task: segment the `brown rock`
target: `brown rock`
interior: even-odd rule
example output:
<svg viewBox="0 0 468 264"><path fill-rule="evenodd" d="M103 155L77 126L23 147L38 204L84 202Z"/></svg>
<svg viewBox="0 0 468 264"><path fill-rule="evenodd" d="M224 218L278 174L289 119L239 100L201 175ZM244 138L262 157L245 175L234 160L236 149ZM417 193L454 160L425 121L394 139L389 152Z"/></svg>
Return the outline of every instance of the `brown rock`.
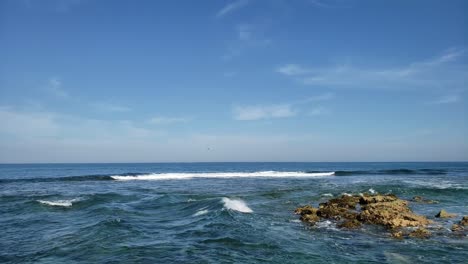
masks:
<svg viewBox="0 0 468 264"><path fill-rule="evenodd" d="M390 194L388 195L380 195L366 196L360 197L359 202L362 205L376 203L387 202L391 202L399 199L395 196L396 195Z"/></svg>
<svg viewBox="0 0 468 264"><path fill-rule="evenodd" d="M453 224L451 228L452 231L454 232L459 231L463 231L464 229L464 227L460 225L456 224Z"/></svg>
<svg viewBox="0 0 468 264"><path fill-rule="evenodd" d="M468 216L464 216L460 222L458 223L463 226L468 226Z"/></svg>
<svg viewBox="0 0 468 264"><path fill-rule="evenodd" d="M340 224L337 226L341 228L355 229L361 227L362 223L355 219L352 220L346 220Z"/></svg>
<svg viewBox="0 0 468 264"><path fill-rule="evenodd" d="M362 223L371 224L382 225L388 228L393 229L401 227L423 227L432 222L425 217L413 213L408 206L408 202L400 199L394 195L372 195L366 194L362 196L348 196L344 195L338 198L331 199L327 202L319 204L319 209L308 206L297 208L295 212L301 215L301 220L310 223L318 222L321 218L337 220L345 220L337 226L345 228L354 228L359 227ZM360 210L358 210L358 203L360 206ZM419 234L415 232L415 236ZM468 222L468 216L466 220Z"/></svg>
<svg viewBox="0 0 468 264"><path fill-rule="evenodd" d="M441 218L451 218L456 216L456 214L452 214L447 212L443 209L434 217Z"/></svg>
<svg viewBox="0 0 468 264"><path fill-rule="evenodd" d="M414 196L412 200L413 202L424 203L431 204L438 203L437 201L426 199L420 196Z"/></svg>
<svg viewBox="0 0 468 264"><path fill-rule="evenodd" d="M398 199L388 202L378 202L366 205L362 208L362 212L359 214L358 219L366 223L376 224L385 226L389 228L406 227L415 226L424 226L430 223L430 222L426 217L414 214L407 206L408 202Z"/></svg>
<svg viewBox="0 0 468 264"><path fill-rule="evenodd" d="M301 221L306 222L311 224L315 224L316 222L320 220L320 219L317 215L313 214L305 214L300 217L300 219Z"/></svg>
<svg viewBox="0 0 468 264"><path fill-rule="evenodd" d="M404 235L402 231L398 231L396 232L392 232L391 235L393 238L402 239L404 238Z"/></svg>
<svg viewBox="0 0 468 264"><path fill-rule="evenodd" d="M425 239L430 237L431 235L431 233L427 230L423 228L419 228L414 231L413 231L408 235L411 237L419 238L423 238Z"/></svg>
<svg viewBox="0 0 468 264"><path fill-rule="evenodd" d="M300 207L295 210L295 214L303 215L304 214L315 214L317 212L317 208L311 207L313 206L305 205L307 206Z"/></svg>

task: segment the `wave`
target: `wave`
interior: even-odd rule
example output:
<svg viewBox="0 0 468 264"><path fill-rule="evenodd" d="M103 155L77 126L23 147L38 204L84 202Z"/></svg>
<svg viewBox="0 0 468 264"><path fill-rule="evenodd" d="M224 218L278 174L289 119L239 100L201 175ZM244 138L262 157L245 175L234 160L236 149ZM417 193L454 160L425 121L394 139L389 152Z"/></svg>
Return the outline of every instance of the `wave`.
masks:
<svg viewBox="0 0 468 264"><path fill-rule="evenodd" d="M195 214L194 212L193 216L199 216L209 213L209 210L205 208L199 209Z"/></svg>
<svg viewBox="0 0 468 264"><path fill-rule="evenodd" d="M76 202L80 200L81 199L76 198L75 199L65 200L57 200L53 201L41 200L37 200L39 203L51 206L67 207L71 207L75 201Z"/></svg>
<svg viewBox="0 0 468 264"><path fill-rule="evenodd" d="M253 211L252 209L248 207L246 203L242 200L238 199L231 199L223 196L222 201L224 204L224 208L230 210L236 211L244 213L252 213Z"/></svg>
<svg viewBox="0 0 468 264"><path fill-rule="evenodd" d="M418 175L443 175L447 174L447 170L439 169L408 169L402 168L400 169L374 170L349 170L327 171L265 171L243 172L182 172L160 173L147 173L137 172L125 173L117 175L113 174L101 175L87 175L77 176L55 177L22 178L10 179L0 179L0 183L27 182L58 182L103 181L111 181L116 180L120 181L141 180L174 180L200 178L221 178L264 177L268 178L301 177L315 177L338 176L367 175L409 175L413 174Z"/></svg>
<svg viewBox="0 0 468 264"><path fill-rule="evenodd" d="M0 183L24 182L52 182L85 181L100 181L113 180L110 176L112 175L85 175L83 176L79 176L57 177L42 177L34 178L12 179L0 179Z"/></svg>
<svg viewBox="0 0 468 264"><path fill-rule="evenodd" d="M112 179L121 181L138 180L179 180L183 179L204 178L231 178L254 177L316 177L333 176L335 172L317 172L313 173L309 172L291 171L260 171L256 172L220 172L198 173L159 173L136 175L118 175L110 176Z"/></svg>
<svg viewBox="0 0 468 264"><path fill-rule="evenodd" d="M376 170L361 170L339 171L335 171L335 176L341 176L362 175L413 175L411 174L418 175L443 175L447 174L447 171L442 169L408 169L403 168L399 169Z"/></svg>

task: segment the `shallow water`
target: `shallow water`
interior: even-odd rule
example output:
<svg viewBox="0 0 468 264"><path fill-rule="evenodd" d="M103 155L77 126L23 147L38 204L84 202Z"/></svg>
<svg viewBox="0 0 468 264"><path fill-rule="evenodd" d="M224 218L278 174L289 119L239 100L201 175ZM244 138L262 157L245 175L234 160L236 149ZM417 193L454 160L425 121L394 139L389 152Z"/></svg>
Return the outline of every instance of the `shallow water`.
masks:
<svg viewBox="0 0 468 264"><path fill-rule="evenodd" d="M350 262L401 263L432 263L438 261L462 264L468 257L467 236L457 236L449 230L452 224L460 220L462 215L468 215L468 163L174 163L170 164L78 164L0 165L0 225L3 231L0 237L0 263L113 262L169 263L174 262L201 263L237 262L242 263L264 262L273 263L346 263ZM323 221L315 226L304 225L293 212L297 206L307 204L314 205L345 193L355 194L371 190L380 193L393 193L404 199L410 199L417 195L440 202L436 204L411 203L411 208L417 213L428 216L436 222L431 228L434 236L427 240L413 239L397 240L391 238L383 228L367 226L359 230L339 230L331 221ZM459 216L453 219L438 220L432 217L442 208Z"/></svg>

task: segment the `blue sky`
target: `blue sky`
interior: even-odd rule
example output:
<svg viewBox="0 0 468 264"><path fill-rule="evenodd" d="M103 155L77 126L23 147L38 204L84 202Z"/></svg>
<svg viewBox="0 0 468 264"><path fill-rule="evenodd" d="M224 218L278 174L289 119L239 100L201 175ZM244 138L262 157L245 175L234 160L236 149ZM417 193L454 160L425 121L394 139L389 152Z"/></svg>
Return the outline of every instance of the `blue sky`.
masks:
<svg viewBox="0 0 468 264"><path fill-rule="evenodd" d="M468 160L468 28L468 1L428 1L252 0L200 1L4 0L0 5L0 162L148 162L189 161L425 161Z"/></svg>

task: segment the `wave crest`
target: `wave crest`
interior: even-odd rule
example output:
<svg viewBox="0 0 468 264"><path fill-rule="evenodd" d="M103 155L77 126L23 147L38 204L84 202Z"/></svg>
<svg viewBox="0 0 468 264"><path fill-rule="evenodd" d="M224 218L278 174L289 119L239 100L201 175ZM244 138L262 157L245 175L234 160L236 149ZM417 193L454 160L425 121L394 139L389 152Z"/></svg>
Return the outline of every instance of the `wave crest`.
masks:
<svg viewBox="0 0 468 264"><path fill-rule="evenodd" d="M259 171L255 172L228 172L188 173L158 173L135 175L115 175L110 177L115 180L125 181L134 180L179 180L183 179L204 178L231 178L254 177L316 177L333 176L335 172L315 172L285 171Z"/></svg>
<svg viewBox="0 0 468 264"><path fill-rule="evenodd" d="M57 200L53 201L41 200L37 200L39 203L51 206L67 207L71 207L75 201L76 202L80 200L77 198L74 199L66 200Z"/></svg>
<svg viewBox="0 0 468 264"><path fill-rule="evenodd" d="M226 197L224 197L223 196L222 201L224 204L224 208L230 210L236 211L244 213L252 213L253 211L252 209L248 207L246 203L242 200L238 199L230 199Z"/></svg>

